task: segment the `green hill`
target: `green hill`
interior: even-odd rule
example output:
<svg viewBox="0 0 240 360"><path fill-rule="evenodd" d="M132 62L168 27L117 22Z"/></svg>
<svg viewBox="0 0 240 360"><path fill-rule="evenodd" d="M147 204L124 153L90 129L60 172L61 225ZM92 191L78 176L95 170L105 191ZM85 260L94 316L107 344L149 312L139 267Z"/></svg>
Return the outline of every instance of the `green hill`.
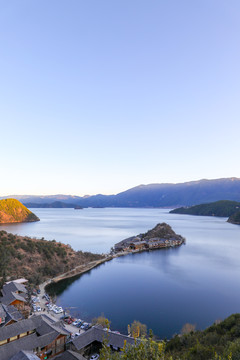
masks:
<svg viewBox="0 0 240 360"><path fill-rule="evenodd" d="M30 222L39 221L39 218L28 209L19 201L15 199L3 199L5 200L0 200L0 223L11 223L26 222Z"/></svg>
<svg viewBox="0 0 240 360"><path fill-rule="evenodd" d="M234 314L223 321L213 325L203 331L192 331L184 335L176 336L167 343L166 349L167 353L171 354L174 360L176 359L201 360L211 360L215 359L222 360L229 359L236 360L240 360L240 314ZM220 355L222 357L218 357L216 354Z"/></svg>
<svg viewBox="0 0 240 360"><path fill-rule="evenodd" d="M141 341L136 341L134 345L124 346L123 351L112 353L108 346L107 337L101 352L101 359L118 360L128 359L155 360L240 360L240 314L233 314L223 321L216 321L216 323L203 331L195 331L195 326L190 324L185 324L180 335L176 335L173 339L164 343L161 341L155 340L151 332L149 338L141 339Z"/></svg>
<svg viewBox="0 0 240 360"><path fill-rule="evenodd" d="M240 210L234 213L234 214L229 217L228 222L235 224L236 224L240 225Z"/></svg>
<svg viewBox="0 0 240 360"><path fill-rule="evenodd" d="M172 210L170 213L183 214L195 215L208 216L212 216L227 217L231 216L235 213L240 209L240 203L238 202L226 200L222 200L220 201L197 205L190 207L183 207Z"/></svg>

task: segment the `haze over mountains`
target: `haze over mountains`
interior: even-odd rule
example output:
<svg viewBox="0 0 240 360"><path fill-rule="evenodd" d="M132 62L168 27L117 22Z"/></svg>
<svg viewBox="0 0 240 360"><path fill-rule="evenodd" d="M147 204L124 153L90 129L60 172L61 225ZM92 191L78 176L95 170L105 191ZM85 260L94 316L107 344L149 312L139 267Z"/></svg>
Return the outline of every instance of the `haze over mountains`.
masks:
<svg viewBox="0 0 240 360"><path fill-rule="evenodd" d="M73 207L78 205L84 207L169 207L190 206L198 204L212 202L220 200L229 200L240 201L240 178L224 178L222 179L193 181L189 182L174 184L167 183L163 184L158 184L140 185L115 195L104 195L100 194L96 195L83 197L68 195L35 196L25 195L18 195L4 196L0 199L11 197L20 200L26 207Z"/></svg>

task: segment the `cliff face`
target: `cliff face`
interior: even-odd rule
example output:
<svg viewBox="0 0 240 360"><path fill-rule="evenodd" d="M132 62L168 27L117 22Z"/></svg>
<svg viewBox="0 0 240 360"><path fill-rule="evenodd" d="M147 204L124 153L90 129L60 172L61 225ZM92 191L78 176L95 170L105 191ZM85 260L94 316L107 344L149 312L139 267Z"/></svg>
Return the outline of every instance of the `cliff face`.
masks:
<svg viewBox="0 0 240 360"><path fill-rule="evenodd" d="M11 223L26 222L30 222L39 221L39 218L23 205L22 203L15 199L3 199L5 200L0 200L0 223Z"/></svg>

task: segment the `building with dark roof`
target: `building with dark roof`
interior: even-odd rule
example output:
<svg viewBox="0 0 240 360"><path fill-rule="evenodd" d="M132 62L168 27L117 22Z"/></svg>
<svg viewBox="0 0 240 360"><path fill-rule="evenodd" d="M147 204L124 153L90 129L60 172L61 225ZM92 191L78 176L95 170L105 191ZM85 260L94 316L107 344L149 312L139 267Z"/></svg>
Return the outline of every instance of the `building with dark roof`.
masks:
<svg viewBox="0 0 240 360"><path fill-rule="evenodd" d="M3 296L9 294L7 293L13 292L19 294L25 295L27 294L27 290L25 286L23 284L16 282L13 281L5 284L4 283L2 290Z"/></svg>
<svg viewBox="0 0 240 360"><path fill-rule="evenodd" d="M85 360L87 359L80 354L76 352L69 350L68 350L66 351L60 355L55 357L54 360Z"/></svg>
<svg viewBox="0 0 240 360"><path fill-rule="evenodd" d="M119 350L123 348L125 343L133 346L135 342L134 338L121 334L113 332L109 330L105 330L100 326L93 326L91 329L73 339L70 343L70 349L77 352L81 354L89 353L89 349L93 346L97 346L100 348L105 338L108 345L112 347L115 350Z"/></svg>
<svg viewBox="0 0 240 360"><path fill-rule="evenodd" d="M32 352L26 351L20 350L22 351L20 351L12 357L11 356L10 360L39 360L40 358Z"/></svg>
<svg viewBox="0 0 240 360"><path fill-rule="evenodd" d="M5 324L6 314L5 309L4 309L2 304L0 302L0 326L4 324Z"/></svg>
<svg viewBox="0 0 240 360"><path fill-rule="evenodd" d="M21 311L25 311L28 307L27 302L28 304L27 297L27 291L26 287L22 284L17 282L12 281L3 285L2 292L2 297L0 297L0 303L1 303L8 306L8 305L12 305L16 307L17 309Z"/></svg>
<svg viewBox="0 0 240 360"><path fill-rule="evenodd" d="M25 319L0 329L0 360L8 360L15 355L21 350L31 352L31 351L42 359L43 359L46 354L50 358L65 351L65 346L67 339L70 335L68 331L64 329L60 322L56 322L44 315L37 316L34 316L28 319Z"/></svg>
<svg viewBox="0 0 240 360"><path fill-rule="evenodd" d="M22 314L17 310L17 308L11 305L8 306L3 304L0 304L0 330L1 328L1 327L6 326L18 321L22 320L23 318Z"/></svg>

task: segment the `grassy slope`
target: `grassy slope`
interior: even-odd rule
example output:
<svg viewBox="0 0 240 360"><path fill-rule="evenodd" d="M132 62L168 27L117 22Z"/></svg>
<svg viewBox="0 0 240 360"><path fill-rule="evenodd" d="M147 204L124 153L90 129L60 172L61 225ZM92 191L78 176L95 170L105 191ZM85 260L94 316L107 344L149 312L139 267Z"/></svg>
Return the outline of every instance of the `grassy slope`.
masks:
<svg viewBox="0 0 240 360"><path fill-rule="evenodd" d="M0 223L5 223L24 222L39 221L39 218L23 205L22 203L15 199L3 199L5 200L0 200Z"/></svg>
<svg viewBox="0 0 240 360"><path fill-rule="evenodd" d="M74 251L70 246L54 241L48 241L43 239L39 240L27 237L23 237L9 233L5 231L0 231L0 281L5 277L11 278L26 277L32 284L37 284L70 270L79 265L86 264L91 261L101 259L102 255L78 251Z"/></svg>
<svg viewBox="0 0 240 360"><path fill-rule="evenodd" d="M195 215L210 216L228 217L235 213L240 207L240 203L233 201L223 200L215 202L206 204L202 204L194 206L187 208L180 208L170 211L170 213L185 214Z"/></svg>

